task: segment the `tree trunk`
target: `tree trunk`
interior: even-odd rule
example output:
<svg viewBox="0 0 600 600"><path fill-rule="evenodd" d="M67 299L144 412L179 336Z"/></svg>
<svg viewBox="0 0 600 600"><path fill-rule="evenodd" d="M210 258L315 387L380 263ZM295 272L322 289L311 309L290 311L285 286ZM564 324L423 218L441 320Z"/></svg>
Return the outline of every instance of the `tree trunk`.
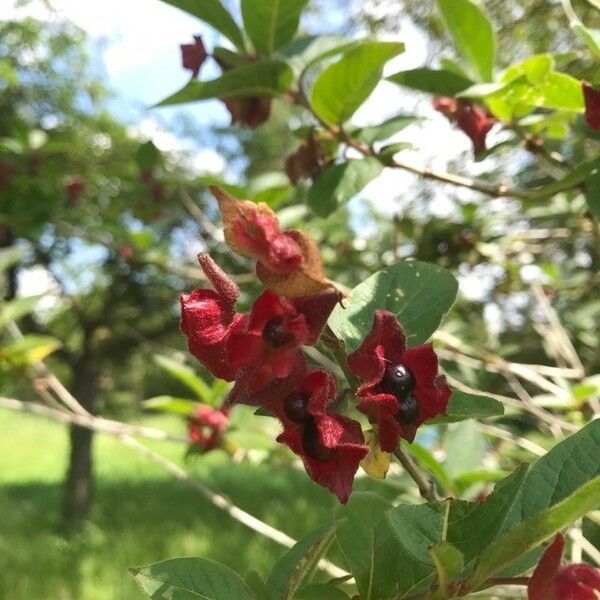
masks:
<svg viewBox="0 0 600 600"><path fill-rule="evenodd" d="M88 429L72 425L70 429L70 451L69 464L66 476L63 505L63 516L64 522L68 529L74 529L80 526L87 516L91 503L93 491L93 432ZM85 352L75 366L74 373L73 393L75 397L88 411L93 413L97 394L99 372L96 366L96 361Z"/></svg>

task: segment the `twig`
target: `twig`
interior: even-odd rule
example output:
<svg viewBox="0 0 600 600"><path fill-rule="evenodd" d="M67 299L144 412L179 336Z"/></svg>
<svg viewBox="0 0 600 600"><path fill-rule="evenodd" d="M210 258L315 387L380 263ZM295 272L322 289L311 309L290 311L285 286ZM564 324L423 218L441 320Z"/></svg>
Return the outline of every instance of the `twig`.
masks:
<svg viewBox="0 0 600 600"><path fill-rule="evenodd" d="M125 445L135 450L139 453L160 466L172 475L190 487L214 505L245 526L285 547L290 548L296 543L294 539L236 506L229 498L212 490L190 476L186 471L170 460L139 442L129 435L132 430L137 435L173 441L183 441L162 431L163 437L148 434L151 429L130 426L95 417L55 410L38 404L22 402L18 400L0 397L0 407L34 414L66 423L73 423L92 430L112 435ZM319 563L320 568L333 577L344 577L349 574L329 561L323 559Z"/></svg>
<svg viewBox="0 0 600 600"><path fill-rule="evenodd" d="M478 422L477 425L482 432L500 439L511 442L540 457L545 455L546 451L539 445L523 437L515 435L499 427L485 423Z"/></svg>
<svg viewBox="0 0 600 600"><path fill-rule="evenodd" d="M72 424L117 436L126 435L139 436L155 440L175 442L186 444L190 442L187 438L173 435L162 430L148 427L131 425L108 419L97 417L88 413L84 414L76 413L49 407L33 402L27 402L5 397L0 397L0 407L18 411L25 412L52 419L60 422Z"/></svg>
<svg viewBox="0 0 600 600"><path fill-rule="evenodd" d="M547 319L553 334L557 337L557 348L562 354L571 367L579 373L579 377L585 377L585 371L583 366L571 341L556 312L550 304L541 287L537 284L532 284L531 290Z"/></svg>
<svg viewBox="0 0 600 600"><path fill-rule="evenodd" d="M394 159L386 162L386 166L406 171L427 179L435 180L455 186L471 189L492 197L509 197L526 200L530 198L530 194L525 191L515 190L506 185L500 185L492 186L480 183L470 178L450 173L437 171L413 165ZM299 77L299 89L297 94L289 96L288 100L307 109L320 124L325 129L338 140L345 143L365 156L379 157L372 147L348 136L345 131L322 120L314 111L304 89L304 81L307 74L306 69Z"/></svg>
<svg viewBox="0 0 600 600"><path fill-rule="evenodd" d="M481 390L471 387L446 374L446 377L451 386L468 393L483 395L493 398L509 406L526 411L539 418L540 420L549 425L555 425L564 430L575 432L579 431L578 427L553 415L534 405L525 404L510 397Z"/></svg>
<svg viewBox="0 0 600 600"><path fill-rule="evenodd" d="M36 405L41 409L45 409L45 416L50 416L64 420L66 415L71 418L79 420L79 425L91 429L95 429L114 436L126 445L134 449L161 466L170 473L194 489L213 504L247 527L276 542L288 548L293 546L296 542L293 538L261 521L252 515L242 510L226 497L211 490L193 478L183 469L173 462L145 446L125 432L114 426L114 422L94 416L85 409L78 401L62 384L47 367L41 360L37 366L43 371L49 386L63 403L72 410L73 414ZM319 560L319 567L333 577L343 577L349 574L325 559ZM12 401L12 407L5 401L5 406L13 409L24 410L22 406L18 408L14 403L20 401ZM136 428L136 434L142 434L143 429L147 435L150 428ZM12 323L14 331L21 335L17 325ZM54 413L61 413L59 417Z"/></svg>
<svg viewBox="0 0 600 600"><path fill-rule="evenodd" d="M434 502L437 501L433 483L426 478L412 458L405 454L400 445L393 453L409 475L417 485L421 497L430 502Z"/></svg>

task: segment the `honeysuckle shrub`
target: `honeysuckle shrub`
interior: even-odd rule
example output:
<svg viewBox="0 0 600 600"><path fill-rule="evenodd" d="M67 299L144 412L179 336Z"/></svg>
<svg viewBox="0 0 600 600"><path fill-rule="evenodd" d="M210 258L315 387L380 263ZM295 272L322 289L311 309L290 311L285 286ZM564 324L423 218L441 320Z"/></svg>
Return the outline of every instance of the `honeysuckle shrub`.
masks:
<svg viewBox="0 0 600 600"><path fill-rule="evenodd" d="M502 416L505 406L495 398L456 389L444 374L431 338L454 305L459 283L449 269L414 259L376 266L371 276L351 290L328 277L319 246L303 228L286 228L268 203L239 197L231 186L213 186L228 249L253 265L255 290L249 311L239 312L240 288L211 255L202 252L198 259L208 285L181 295L181 327L191 353L214 377L232 383L221 406L198 406L188 416L191 447L199 454L225 447L230 417L241 404L256 408L254 419L272 419L279 424L276 439L300 459L309 478L332 493L339 502L330 522L309 533L284 555L265 580L257 573L237 574L207 558L176 558L131 570L144 591L154 598L274 599L288 598L435 599L460 598L498 585L521 586L531 600L585 600L600 597L600 574L590 565L560 566L564 538L560 532L600 506L600 420L582 421L533 465L523 464L500 480L491 491L469 500L439 494L444 487L434 456L411 446L418 431L430 425ZM281 169L297 189L302 189L307 218L331 216L387 168L395 168L494 197L541 202L566 191L584 199L581 209L593 227L598 227L600 158L594 151L581 164L570 165L546 141L579 135L591 142L598 139L600 81L586 81L561 69L564 60L549 53L536 54L509 66L498 64L493 24L479 5L471 0L438 0L435 7L456 47L456 59L383 76L386 64L405 50L403 42L299 35L297 29L308 0L241 0L241 20L216 0L192 2L164 0L204 21L228 41L210 49L200 37L182 45L182 66L192 73L189 83L159 104L166 106L218 97L229 111L232 122L253 130L269 120L274 102L287 103L305 112L297 151L281 158ZM493 128L564 170L555 180L528 187L498 185L412 166L401 157L406 145L388 141L419 117L404 114L366 128L353 126L352 117L383 79L430 96L432 105L472 141L474 161L495 155L501 145L491 146L487 136ZM414 481L422 502L391 502L373 493L352 492L358 471L384 480L394 458ZM572 7L565 10L591 64L600 56L597 33L573 18ZM319 562L335 547L348 576L328 580L317 576ZM432 245L439 254L453 242L468 251L477 243L472 232L465 230ZM222 73L212 80L202 78L203 63L213 58ZM544 542L553 542L542 555Z"/></svg>

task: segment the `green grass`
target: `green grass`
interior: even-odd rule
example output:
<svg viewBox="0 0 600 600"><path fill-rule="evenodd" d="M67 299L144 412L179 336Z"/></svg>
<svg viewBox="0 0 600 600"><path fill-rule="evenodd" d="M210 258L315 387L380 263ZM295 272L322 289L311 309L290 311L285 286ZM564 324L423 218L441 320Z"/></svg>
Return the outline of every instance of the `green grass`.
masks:
<svg viewBox="0 0 600 600"><path fill-rule="evenodd" d="M283 551L281 547L244 527L144 458L109 437L97 435L95 440L96 490L94 506L90 520L82 532L70 537L61 534L59 514L67 451L67 430L61 425L31 416L0 410L2 433L0 437L0 600L132 600L144 598L128 572L130 566L147 564L174 556L204 556L220 561L243 573L253 568L264 575ZM294 537L299 537L331 519L334 500L328 493L312 483L302 471L269 465L234 464L222 453L216 452L197 460L191 465L195 476L211 488L226 493L240 507ZM183 448L173 444L153 443L153 447L181 463ZM162 419L157 425L176 430L182 424ZM361 480L359 488L370 484Z"/></svg>

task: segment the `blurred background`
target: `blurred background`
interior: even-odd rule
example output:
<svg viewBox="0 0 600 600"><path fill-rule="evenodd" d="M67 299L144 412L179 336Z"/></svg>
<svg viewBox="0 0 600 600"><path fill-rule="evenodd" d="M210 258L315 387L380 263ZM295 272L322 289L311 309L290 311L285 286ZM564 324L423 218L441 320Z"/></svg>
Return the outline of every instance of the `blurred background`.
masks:
<svg viewBox="0 0 600 600"><path fill-rule="evenodd" d="M294 133L307 117L276 100L271 120L256 130L230 125L230 116L218 100L167 108L151 107L189 81L178 48L199 33L209 47L222 40L202 23L157 0L86 2L74 0L0 1L0 202L1 292L13 312L1 311L0 396L30 402L48 386L48 373L35 367L41 359L87 410L115 420L155 428L184 439L190 403L220 404L228 389L190 359L178 327L178 297L201 283L195 255L205 249L241 283L245 307L258 290L249 263L230 254L223 243L218 212L206 186L225 183L240 196L265 201L278 211L285 226L301 224L320 244L329 277L351 288L382 266L411 256L450 268L460 280L460 299L435 340L448 374L474 389L489 390L561 413L578 426L599 410L600 232L582 203L561 195L541 204L489 198L388 168L353 200L324 220L307 213L304 186L292 186L283 172L283 161L300 143ZM150 461L112 437L0 407L0 599L93 600L142 597L126 569L181 554L209 556L243 572L253 568L264 574L283 548L244 527ZM329 518L335 501L312 483L276 443L273 424L238 406L222 448L195 457L182 442L150 440L147 444L257 517L296 538ZM431 97L383 82L353 119L360 127L400 113L419 116L394 139L412 164L525 186L556 178L556 170L522 141L497 128L490 134L494 155L474 163L469 140L431 107ZM448 494L472 499L485 492L517 462L535 458L536 450L551 442L553 428L512 410L488 427L470 422L427 430L414 451L432 468ZM432 0L314 0L300 23L303 33L335 33L354 38L371 34L406 42L407 51L388 65L389 72L423 66L453 54ZM562 58L560 67L577 77L599 81L600 69L589 70L558 3L545 0L488 0L483 3L498 27L500 60L504 65L548 49ZM571 134L562 122L542 132L572 165L580 163L598 141ZM411 485L400 472L381 482L360 478L356 485L394 498L407 495ZM599 26L599 13L585 2L575 3L582 21ZM600 526L586 522L588 539L600 540ZM546 365L551 370L523 371L522 364ZM218 67L207 63L206 76L216 76ZM531 444L510 444L514 436Z"/></svg>

